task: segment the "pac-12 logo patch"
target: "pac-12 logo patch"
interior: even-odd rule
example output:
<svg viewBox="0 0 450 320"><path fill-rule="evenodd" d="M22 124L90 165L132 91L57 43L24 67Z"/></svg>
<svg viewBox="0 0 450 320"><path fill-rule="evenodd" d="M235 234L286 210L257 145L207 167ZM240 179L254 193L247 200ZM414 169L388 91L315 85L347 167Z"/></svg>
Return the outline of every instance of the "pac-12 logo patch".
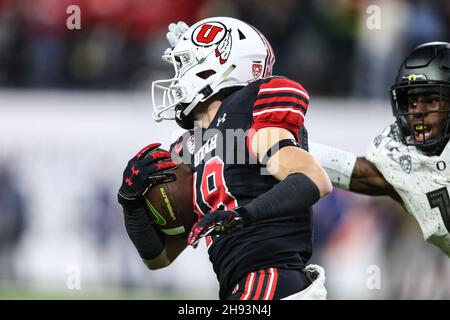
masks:
<svg viewBox="0 0 450 320"><path fill-rule="evenodd" d="M259 62L254 62L252 65L252 74L255 80L256 80L261 76L263 68L262 64Z"/></svg>
<svg viewBox="0 0 450 320"><path fill-rule="evenodd" d="M408 155L402 155L399 159L399 161L400 165L404 172L405 172L408 174L410 174L411 173L412 165L411 157Z"/></svg>

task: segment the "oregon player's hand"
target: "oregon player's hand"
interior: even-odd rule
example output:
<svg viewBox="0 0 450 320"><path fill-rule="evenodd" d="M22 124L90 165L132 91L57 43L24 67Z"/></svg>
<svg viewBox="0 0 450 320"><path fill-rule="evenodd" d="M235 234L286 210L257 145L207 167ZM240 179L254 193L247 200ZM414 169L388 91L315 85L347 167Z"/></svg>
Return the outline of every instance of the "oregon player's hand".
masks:
<svg viewBox="0 0 450 320"><path fill-rule="evenodd" d="M158 143L154 143L147 146L138 152L136 156L131 159L128 164L123 173L123 178L121 186L118 193L118 201L122 204L127 201L132 201L143 195L152 186L160 183L172 181L176 179L175 174L160 171L174 169L177 165L171 160L171 156L170 152L160 151L151 152L158 148L162 144Z"/></svg>
<svg viewBox="0 0 450 320"><path fill-rule="evenodd" d="M240 215L235 211L217 210L206 215L200 220L194 224L189 235L188 240L188 244L196 248L200 239L210 234L219 235L228 233L234 230L243 226L244 222Z"/></svg>

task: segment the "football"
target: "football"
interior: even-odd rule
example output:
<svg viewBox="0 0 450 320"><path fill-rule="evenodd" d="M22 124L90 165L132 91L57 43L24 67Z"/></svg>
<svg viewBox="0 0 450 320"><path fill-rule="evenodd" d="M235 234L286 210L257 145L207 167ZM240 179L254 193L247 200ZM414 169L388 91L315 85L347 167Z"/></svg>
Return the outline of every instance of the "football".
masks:
<svg viewBox="0 0 450 320"><path fill-rule="evenodd" d="M144 197L146 204L146 208L154 223L161 231L168 235L173 235L188 234L192 226L197 220L197 216L194 212L193 207L193 177L191 169L188 165L180 163L174 170L169 171L176 175L176 180L166 183L159 184L154 186L146 193Z"/></svg>

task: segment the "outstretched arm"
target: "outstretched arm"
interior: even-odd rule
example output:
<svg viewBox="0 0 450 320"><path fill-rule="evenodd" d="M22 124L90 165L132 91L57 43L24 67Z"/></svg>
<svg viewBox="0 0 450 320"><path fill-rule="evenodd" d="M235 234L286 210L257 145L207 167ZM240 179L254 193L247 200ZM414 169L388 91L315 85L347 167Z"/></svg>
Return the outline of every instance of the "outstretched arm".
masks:
<svg viewBox="0 0 450 320"><path fill-rule="evenodd" d="M156 257L152 259L148 259L142 258L143 261L147 268L151 270L155 270L163 268L167 266L175 260L178 256L187 246L186 238L184 234L176 236L165 237L165 242L163 251Z"/></svg>
<svg viewBox="0 0 450 320"><path fill-rule="evenodd" d="M351 177L349 188L349 190L354 192L368 195L381 196L385 195L389 196L395 200L401 203L401 198L392 186L384 177L376 167L364 157L357 157L354 168Z"/></svg>
<svg viewBox="0 0 450 320"><path fill-rule="evenodd" d="M186 240L184 236L167 236L155 227L151 221L145 209L143 201L136 200L133 202L120 200L123 208L125 226L127 233L137 250L142 260L149 270L154 270L164 268L174 261L179 254L184 250L187 245Z"/></svg>
<svg viewBox="0 0 450 320"><path fill-rule="evenodd" d="M393 187L384 177L376 167L364 157L359 157L349 152L317 143L310 143L310 152L320 163L324 168L329 176L334 186L357 193L376 196L389 196L400 203L402 202L400 197Z"/></svg>

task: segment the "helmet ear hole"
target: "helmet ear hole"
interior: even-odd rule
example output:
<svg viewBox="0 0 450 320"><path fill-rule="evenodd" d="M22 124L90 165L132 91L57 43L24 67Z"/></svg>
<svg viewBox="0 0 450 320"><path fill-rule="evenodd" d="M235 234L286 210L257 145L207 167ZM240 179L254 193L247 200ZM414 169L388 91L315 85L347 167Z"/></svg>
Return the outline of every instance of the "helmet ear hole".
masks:
<svg viewBox="0 0 450 320"><path fill-rule="evenodd" d="M204 80L205 80L215 74L216 74L216 71L215 71L211 69L207 70L205 70L198 73L195 75Z"/></svg>

